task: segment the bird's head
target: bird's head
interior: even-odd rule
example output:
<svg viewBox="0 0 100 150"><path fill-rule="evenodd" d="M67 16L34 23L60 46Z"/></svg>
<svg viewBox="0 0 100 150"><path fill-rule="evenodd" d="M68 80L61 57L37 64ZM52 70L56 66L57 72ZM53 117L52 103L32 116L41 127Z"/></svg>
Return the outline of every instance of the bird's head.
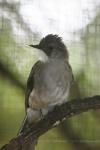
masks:
<svg viewBox="0 0 100 150"><path fill-rule="evenodd" d="M66 47L62 41L62 40L58 35L54 35L50 34L48 35L42 39L41 40L39 44L37 45L29 45L32 47L37 48L43 51L44 53L45 51L45 53L48 57L55 58L67 58L68 60L68 52Z"/></svg>

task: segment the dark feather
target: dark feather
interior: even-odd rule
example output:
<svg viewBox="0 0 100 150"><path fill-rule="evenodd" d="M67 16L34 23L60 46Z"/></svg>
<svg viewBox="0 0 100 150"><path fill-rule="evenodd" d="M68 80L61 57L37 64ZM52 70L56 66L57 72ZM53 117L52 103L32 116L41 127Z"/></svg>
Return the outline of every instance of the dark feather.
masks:
<svg viewBox="0 0 100 150"><path fill-rule="evenodd" d="M27 81L27 84L25 96L25 107L26 109L30 106L28 106L28 102L29 96L31 92L34 88L34 77L35 71L41 63L41 61L37 61L39 62L36 62L32 68Z"/></svg>

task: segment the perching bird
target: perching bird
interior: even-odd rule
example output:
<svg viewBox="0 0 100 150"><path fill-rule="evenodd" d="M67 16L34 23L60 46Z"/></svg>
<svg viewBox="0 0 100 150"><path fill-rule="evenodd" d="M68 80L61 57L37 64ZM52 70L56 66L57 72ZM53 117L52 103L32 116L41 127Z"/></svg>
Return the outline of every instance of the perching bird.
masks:
<svg viewBox="0 0 100 150"><path fill-rule="evenodd" d="M65 102L68 101L69 92L71 85L71 84L73 81L73 75L71 67L69 64L69 55L66 47L62 41L62 39L56 35L49 34L44 38L42 39L38 45L30 45L31 47L39 49L39 50L44 52L46 54L46 58L45 60L36 62L34 66L32 67L27 83L26 93L25 102L26 114L26 118L22 127L20 131L20 133L24 132L25 128L28 127L28 124L32 124L32 123L36 122L42 118L57 105L60 105Z"/></svg>

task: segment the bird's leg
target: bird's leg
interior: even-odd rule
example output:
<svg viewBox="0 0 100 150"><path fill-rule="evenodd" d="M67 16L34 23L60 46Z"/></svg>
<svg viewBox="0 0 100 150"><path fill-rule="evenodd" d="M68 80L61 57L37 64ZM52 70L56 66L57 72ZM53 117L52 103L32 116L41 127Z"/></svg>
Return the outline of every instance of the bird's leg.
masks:
<svg viewBox="0 0 100 150"><path fill-rule="evenodd" d="M40 109L41 117L42 120L46 114L47 115L50 111L51 113L54 108L54 106L48 106L48 107Z"/></svg>
<svg viewBox="0 0 100 150"><path fill-rule="evenodd" d="M41 119L45 118L44 117L42 109L40 109Z"/></svg>

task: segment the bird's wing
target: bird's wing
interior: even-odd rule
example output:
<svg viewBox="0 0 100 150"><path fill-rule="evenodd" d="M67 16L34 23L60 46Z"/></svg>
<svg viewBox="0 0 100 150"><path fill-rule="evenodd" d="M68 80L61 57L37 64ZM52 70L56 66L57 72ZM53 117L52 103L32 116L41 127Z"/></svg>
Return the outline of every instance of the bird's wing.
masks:
<svg viewBox="0 0 100 150"><path fill-rule="evenodd" d="M38 67L39 66L40 66L42 62L41 61L37 61L39 62L36 62L32 68L27 81L27 84L25 96L25 108L27 109L29 107L28 102L29 96L34 87L34 77L35 71Z"/></svg>
<svg viewBox="0 0 100 150"><path fill-rule="evenodd" d="M29 96L34 87L34 79L35 71L38 67L39 66L40 66L42 62L41 61L37 61L32 68L28 78L27 83L25 97L25 107L26 111L29 106L28 103ZM27 127L28 126L27 115L26 115L22 123L21 127L18 132L18 135L22 133Z"/></svg>

